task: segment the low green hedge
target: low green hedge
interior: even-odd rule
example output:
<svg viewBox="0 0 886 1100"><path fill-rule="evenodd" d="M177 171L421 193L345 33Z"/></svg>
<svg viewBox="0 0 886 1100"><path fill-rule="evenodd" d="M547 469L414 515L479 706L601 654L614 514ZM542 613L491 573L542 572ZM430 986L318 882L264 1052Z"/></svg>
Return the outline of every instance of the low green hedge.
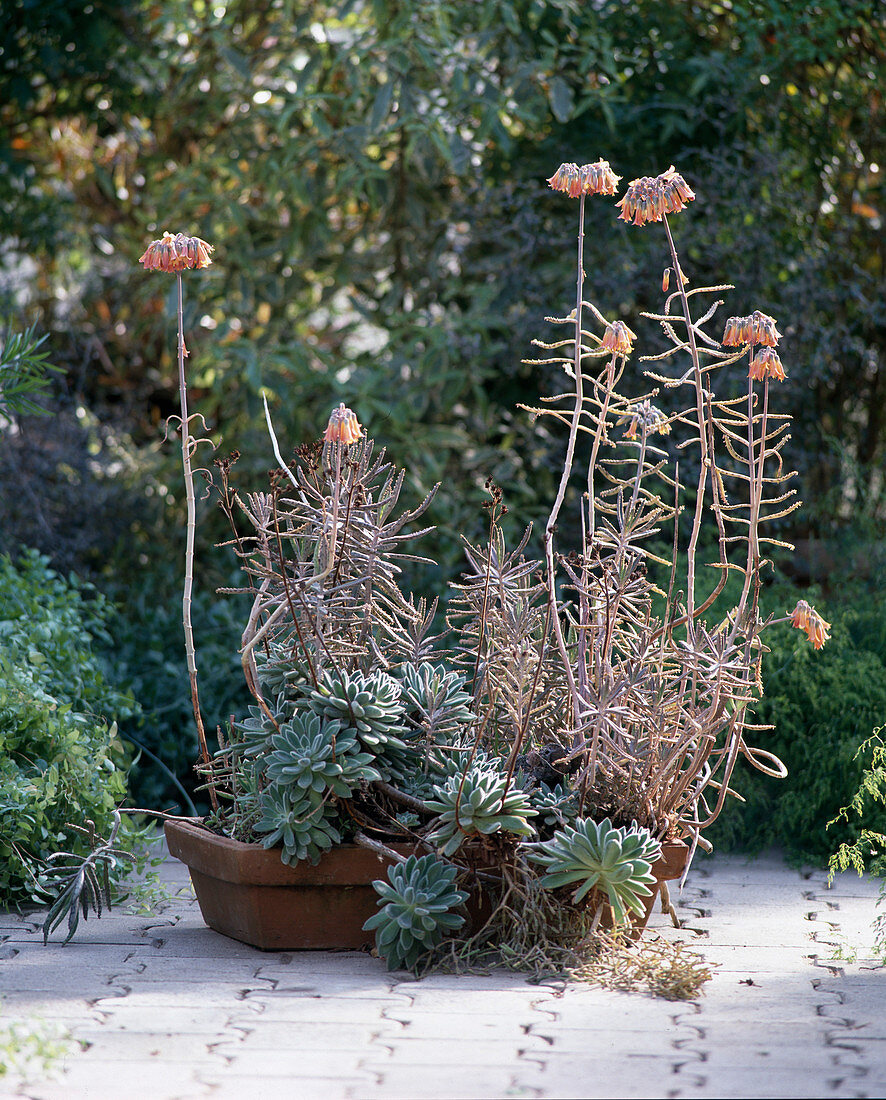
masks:
<svg viewBox="0 0 886 1100"><path fill-rule="evenodd" d="M125 796L129 755L115 723L135 717L137 707L131 695L111 686L96 647L111 644L106 629L113 607L95 591L75 578L64 579L51 569L46 558L30 550L15 561L0 555L0 907L41 899L37 879L47 857L57 849L85 850L79 836L65 826L92 820L101 834L110 828L115 804Z"/></svg>
<svg viewBox="0 0 886 1100"><path fill-rule="evenodd" d="M788 767L788 778L782 781L763 775L742 762L737 768L731 785L748 800L742 805L731 800L708 836L720 849L754 851L771 846L781 847L794 862L808 860L821 865L840 843L855 841L862 824L852 819L827 827L858 790L864 763L855 757L859 747L886 718L886 590L860 589L837 600L784 585L771 588L763 595L766 609L785 611L793 608L798 596L808 599L832 625L830 641L819 652L812 649L803 633L786 625L774 627L764 638L771 651L764 657L763 676L765 694L755 710L759 721L774 724L774 730L761 733L756 743L776 753ZM886 808L874 807L865 826L886 833Z"/></svg>

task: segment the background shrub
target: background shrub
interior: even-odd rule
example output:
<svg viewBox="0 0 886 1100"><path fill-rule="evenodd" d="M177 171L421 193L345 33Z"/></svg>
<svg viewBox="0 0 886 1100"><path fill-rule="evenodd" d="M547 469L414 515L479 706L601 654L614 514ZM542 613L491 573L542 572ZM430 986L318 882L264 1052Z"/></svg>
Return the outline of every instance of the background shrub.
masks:
<svg viewBox="0 0 886 1100"><path fill-rule="evenodd" d="M0 907L38 899L36 878L46 857L58 849L80 850L80 840L64 826L92 819L100 833L109 828L115 803L123 798L128 757L115 722L133 718L137 709L130 694L118 690L107 680L96 646L111 642L106 627L112 608L102 596L72 577L66 580L50 569L46 558L28 551L15 563L7 556L0 556Z"/></svg>
<svg viewBox="0 0 886 1100"><path fill-rule="evenodd" d="M886 832L886 808L875 806L864 824L851 818L827 830L827 824L858 790L864 761L854 759L859 746L886 715L886 599L881 591L859 590L840 604L815 592L803 592L832 624L831 639L821 651L813 651L804 635L788 626L774 627L765 638L771 652L765 656L763 668L764 696L756 710L759 721L773 724L776 729L760 734L758 744L778 754L789 770L785 781L767 777L742 762L736 769L732 784L747 801L742 805L732 799L708 835L717 848L757 850L781 846L792 860L809 860L820 865L839 843L854 841L861 826ZM796 601L798 590L782 584L767 591L764 598L768 609L790 610Z"/></svg>

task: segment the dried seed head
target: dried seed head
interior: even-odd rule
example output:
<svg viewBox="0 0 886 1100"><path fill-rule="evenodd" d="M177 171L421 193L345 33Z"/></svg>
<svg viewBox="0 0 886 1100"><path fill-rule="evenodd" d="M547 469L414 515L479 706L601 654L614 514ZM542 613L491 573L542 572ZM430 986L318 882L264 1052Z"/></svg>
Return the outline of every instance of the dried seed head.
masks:
<svg viewBox="0 0 886 1100"><path fill-rule="evenodd" d="M572 162L562 164L548 181L551 188L564 193L574 198L586 194L599 194L614 195L621 177L615 174L607 161L602 159L597 162L580 167Z"/></svg>
<svg viewBox="0 0 886 1100"><path fill-rule="evenodd" d="M671 165L667 171L656 177L641 177L631 182L624 196L616 205L622 209L618 219L640 226L649 221L660 222L664 215L682 210L685 204L695 198L695 194L689 187L684 178Z"/></svg>
<svg viewBox="0 0 886 1100"><path fill-rule="evenodd" d="M828 632L831 624L825 621L817 611L804 600L799 600L795 608L790 614L791 625L796 628L804 630L815 649L820 649L830 637Z"/></svg>
<svg viewBox="0 0 886 1100"><path fill-rule="evenodd" d="M355 413L344 405L344 403L340 403L338 407L334 409L330 417L324 435L325 442L338 442L348 445L358 442L362 437L363 432Z"/></svg>
<svg viewBox="0 0 886 1100"><path fill-rule="evenodd" d="M763 380L769 378L773 378L781 381L785 380L786 376L778 354L773 347L763 346L749 363L749 378L753 380Z"/></svg>
<svg viewBox="0 0 886 1100"><path fill-rule="evenodd" d="M612 323L608 323L600 344L601 350L611 351L617 355L626 357L631 354L633 343L637 336L621 320Z"/></svg>
<svg viewBox="0 0 886 1100"><path fill-rule="evenodd" d="M174 235L165 231L163 237L150 243L138 262L143 264L146 270L156 270L168 273L176 273L184 270L197 269L209 266L212 262L210 254L215 249L202 239L179 233Z"/></svg>

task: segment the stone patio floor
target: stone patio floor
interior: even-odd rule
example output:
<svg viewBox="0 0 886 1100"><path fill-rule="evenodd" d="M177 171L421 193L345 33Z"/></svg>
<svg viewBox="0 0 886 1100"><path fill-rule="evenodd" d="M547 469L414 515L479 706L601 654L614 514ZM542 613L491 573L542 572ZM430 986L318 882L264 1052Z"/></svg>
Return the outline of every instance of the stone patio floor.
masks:
<svg viewBox="0 0 886 1100"><path fill-rule="evenodd" d="M879 883L847 873L829 889L823 871L796 872L773 855L755 859L719 856L696 860L681 898L673 897L683 928L657 913L649 925L656 935L683 941L717 969L697 1000L679 1002L573 984L532 985L507 971L483 976L433 976L417 982L366 954L350 952L262 953L206 930L182 865L167 859L160 873L175 895L155 917L119 911L87 921L72 944L43 946L39 914L0 916L0 1065L5 1026L39 1035L67 1035L67 1051L48 1072L36 1061L0 1076L0 1096L41 1100L194 1100L205 1097L246 1100L328 1100L535 1097L543 1098L882 1097L886 1094L886 971L870 956Z"/></svg>

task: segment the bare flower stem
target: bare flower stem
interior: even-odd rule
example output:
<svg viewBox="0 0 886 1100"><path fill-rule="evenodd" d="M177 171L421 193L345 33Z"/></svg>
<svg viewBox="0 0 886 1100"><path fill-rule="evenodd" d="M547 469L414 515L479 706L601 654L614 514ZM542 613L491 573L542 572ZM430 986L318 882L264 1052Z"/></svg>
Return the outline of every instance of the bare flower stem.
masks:
<svg viewBox="0 0 886 1100"><path fill-rule="evenodd" d="M575 319L574 358L575 402L563 470L554 503L545 528L545 553L548 597L552 612L552 621L555 635L572 701L574 736L576 745L580 740L579 728L582 720L581 702L559 616L557 612L556 579L554 552L554 536L557 519L561 510L572 468L583 405L582 344L582 316L584 275L583 261L585 196L580 196Z"/></svg>
<svg viewBox="0 0 886 1100"><path fill-rule="evenodd" d="M200 752L203 765L209 770L211 761L199 702L195 645L191 618L196 520L196 502L191 458L196 442L190 433L184 360L186 352L184 337L182 277L180 271L177 276L178 332L178 364L181 419L182 459L187 505L185 571L182 607L184 635L192 705L197 729ZM211 803L214 810L218 810L218 799L210 776L208 788Z"/></svg>

